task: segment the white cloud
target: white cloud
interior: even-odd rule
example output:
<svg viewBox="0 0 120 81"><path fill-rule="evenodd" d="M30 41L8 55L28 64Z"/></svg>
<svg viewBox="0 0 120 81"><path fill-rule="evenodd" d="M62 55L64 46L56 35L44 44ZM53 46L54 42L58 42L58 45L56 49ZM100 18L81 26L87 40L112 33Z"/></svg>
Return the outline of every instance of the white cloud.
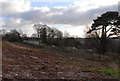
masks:
<svg viewBox="0 0 120 81"><path fill-rule="evenodd" d="M0 22L0 27L1 27L6 23L2 22L2 21L1 19Z"/></svg>
<svg viewBox="0 0 120 81"><path fill-rule="evenodd" d="M118 4L119 0L102 0L104 1L99 0L95 1L97 0L83 0L85 1L75 2L74 3L74 7L79 7L80 9L80 10L84 11L96 8L107 6Z"/></svg>
<svg viewBox="0 0 120 81"><path fill-rule="evenodd" d="M23 19L16 18L18 19L10 18L8 19L7 19L5 23L6 25L6 26L10 27L8 26L15 27L16 27L20 25L22 20Z"/></svg>
<svg viewBox="0 0 120 81"><path fill-rule="evenodd" d="M65 28L66 27L66 26L71 28L67 30L73 32L75 31L72 29L76 29L74 30L77 31L77 28L79 29L82 26L88 25L92 23L92 20L103 13L107 11L116 11L117 9L117 4L118 0L113 0L107 1L109 0L104 0L104 2L101 2L101 0L95 1L96 0L91 0L79 2L75 2L74 5L69 5L68 7L58 6L57 6L50 8L46 6L44 7L31 7L31 3L28 1L20 0L16 0L12 2L6 1L7 2L0 2L1 3L2 3L2 14L4 19L5 17L5 27L8 28L27 28L32 29L32 25L35 23L39 23L40 22L46 24L63 24ZM75 32L76 33L80 32L78 31L79 32ZM3 21L2 23L4 23ZM74 27L72 28L70 27ZM75 26L76 28L74 28Z"/></svg>
<svg viewBox="0 0 120 81"><path fill-rule="evenodd" d="M103 13L107 11L116 11L117 9L117 5L111 5L113 6L101 7L97 8L88 10L89 11L83 11L85 12L81 11L78 11L79 7L78 8L74 7L69 7L66 9L67 8L60 10L62 9L54 8L49 8L49 11L45 12L38 9L39 10L32 10L26 13L20 14L23 19L23 20L37 22L41 22L49 24L59 24L78 25L76 26L81 25L87 25L91 23L94 18L96 18L96 16ZM43 9L44 11L44 8Z"/></svg>
<svg viewBox="0 0 120 81"><path fill-rule="evenodd" d="M71 25L63 25L63 26L60 30L63 32L67 31L68 32L69 32L71 36L74 35L75 36L84 37L85 31L84 33L85 27L83 26L78 26L74 27Z"/></svg>
<svg viewBox="0 0 120 81"><path fill-rule="evenodd" d="M58 6L51 8L46 7L42 7L36 8L38 7L32 8L30 6L30 2L18 1L19 0L9 3L7 2L3 3L3 14L6 14L7 15L7 19L6 23L11 22L12 24L12 22L17 24L18 23L15 22L19 20L16 19L20 19L22 20L18 22L23 22L24 23L23 26L25 23L25 22L29 24L29 23L33 23L42 22L48 24L60 24L77 25L87 25L91 23L93 19L94 18L95 18L97 14L100 14L109 10L117 10L117 5L107 6L106 6L95 8L95 3L92 2L93 1L95 0L91 0L91 1L90 3L86 2L79 3L78 1L78 3L74 3L74 5L73 6L65 7L60 6L56 7ZM90 8L85 10L87 11L85 11L81 9L85 9L85 7L88 8L86 7ZM89 6L94 6L94 8L92 7ZM98 1L99 3L99 0ZM11 20L12 19L14 20ZM19 23L18 24L19 25Z"/></svg>
<svg viewBox="0 0 120 81"><path fill-rule="evenodd" d="M30 2L28 1L19 0L15 0L13 1L6 1L0 2L0 6L1 4L2 6L0 10L3 10L1 11L0 11L2 14L0 15L6 15L19 13L28 11L30 8Z"/></svg>

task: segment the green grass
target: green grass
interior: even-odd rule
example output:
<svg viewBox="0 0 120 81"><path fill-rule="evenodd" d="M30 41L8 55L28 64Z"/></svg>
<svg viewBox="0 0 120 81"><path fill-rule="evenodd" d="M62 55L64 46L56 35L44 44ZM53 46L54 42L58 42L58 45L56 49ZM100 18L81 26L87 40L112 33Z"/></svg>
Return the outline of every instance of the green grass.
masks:
<svg viewBox="0 0 120 81"><path fill-rule="evenodd" d="M118 70L111 69L107 69L102 67L100 67L98 71L99 74L102 74L114 76L118 76Z"/></svg>

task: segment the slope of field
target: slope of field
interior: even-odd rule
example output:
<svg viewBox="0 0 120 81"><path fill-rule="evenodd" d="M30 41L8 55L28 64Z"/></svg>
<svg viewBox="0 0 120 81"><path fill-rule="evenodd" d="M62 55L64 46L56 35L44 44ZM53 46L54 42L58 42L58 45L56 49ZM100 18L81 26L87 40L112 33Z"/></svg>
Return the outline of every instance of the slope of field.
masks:
<svg viewBox="0 0 120 81"><path fill-rule="evenodd" d="M23 45L7 42L3 42L3 62L2 68L3 74L3 78L12 79L72 79L97 78L114 79L115 79L118 77L114 75L107 73L109 74L103 74L98 71L101 71L103 69L113 69L110 65L110 63L100 62L95 61L91 61L83 59L74 58L70 56L65 56L61 54L56 53L34 48Z"/></svg>

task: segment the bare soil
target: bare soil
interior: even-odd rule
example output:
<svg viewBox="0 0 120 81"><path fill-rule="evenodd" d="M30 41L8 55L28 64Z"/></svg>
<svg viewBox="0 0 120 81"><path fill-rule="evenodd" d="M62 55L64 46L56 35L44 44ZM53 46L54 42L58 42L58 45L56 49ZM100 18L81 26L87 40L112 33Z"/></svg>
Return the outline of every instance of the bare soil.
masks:
<svg viewBox="0 0 120 81"><path fill-rule="evenodd" d="M117 65L111 63L106 62L94 61L87 60L83 59L74 58L70 56L66 56L62 54L57 53L43 50L39 49L38 49L24 45L7 42L3 42L2 49L2 78L9 79L75 79L94 78L111 79L116 79L119 77L115 76L103 74L99 74L98 71L98 69L101 67L115 69L113 68L117 69ZM112 66L114 65L114 67Z"/></svg>

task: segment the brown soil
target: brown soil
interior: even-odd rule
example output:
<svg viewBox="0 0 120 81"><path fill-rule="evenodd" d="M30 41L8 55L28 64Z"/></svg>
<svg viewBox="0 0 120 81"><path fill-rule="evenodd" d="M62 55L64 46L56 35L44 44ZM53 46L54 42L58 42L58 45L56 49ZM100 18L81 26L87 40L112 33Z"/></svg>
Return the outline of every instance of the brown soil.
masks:
<svg viewBox="0 0 120 81"><path fill-rule="evenodd" d="M111 63L107 63L95 61L91 61L83 59L79 59L68 56L64 56L64 55L47 51L30 47L23 45L21 45L13 43L7 42L3 42L2 49L3 54L2 57L2 70L3 78L12 79L73 79L96 78L100 78L113 79L117 78L116 76L106 75L101 74L101 75L97 73L97 69L100 67L112 68L111 65Z"/></svg>

